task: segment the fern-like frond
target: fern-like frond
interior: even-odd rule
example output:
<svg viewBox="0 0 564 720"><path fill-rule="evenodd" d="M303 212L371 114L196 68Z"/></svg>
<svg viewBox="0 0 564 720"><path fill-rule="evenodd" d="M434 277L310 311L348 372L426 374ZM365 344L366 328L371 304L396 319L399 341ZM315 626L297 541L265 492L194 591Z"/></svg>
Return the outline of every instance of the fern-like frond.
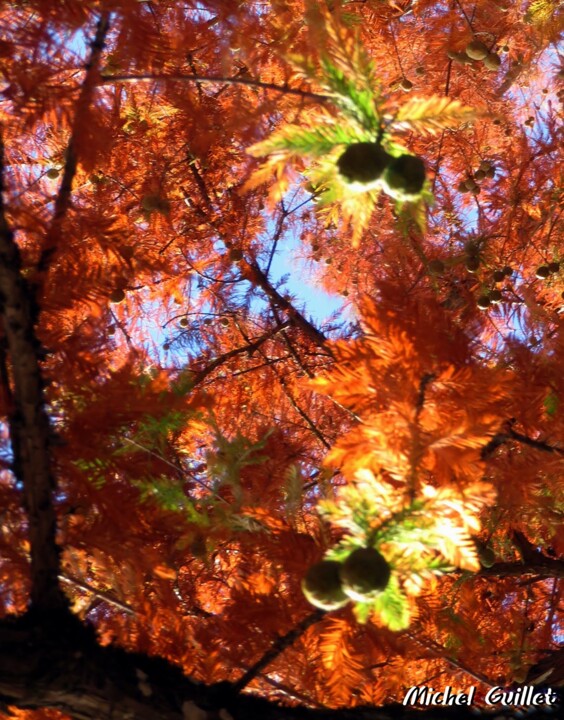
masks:
<svg viewBox="0 0 564 720"><path fill-rule="evenodd" d="M348 125L321 125L317 127L303 127L296 125L289 125L273 133L269 138L254 145L248 149L248 153L255 157L263 157L276 152L285 152L289 155L320 157L325 155L333 150L335 146L348 144L362 139Z"/></svg>
<svg viewBox="0 0 564 720"><path fill-rule="evenodd" d="M433 133L446 128L453 128L471 120L476 116L476 110L448 97L433 96L428 98L421 98L413 97L400 107L389 125L395 129L404 130L412 129L422 133Z"/></svg>

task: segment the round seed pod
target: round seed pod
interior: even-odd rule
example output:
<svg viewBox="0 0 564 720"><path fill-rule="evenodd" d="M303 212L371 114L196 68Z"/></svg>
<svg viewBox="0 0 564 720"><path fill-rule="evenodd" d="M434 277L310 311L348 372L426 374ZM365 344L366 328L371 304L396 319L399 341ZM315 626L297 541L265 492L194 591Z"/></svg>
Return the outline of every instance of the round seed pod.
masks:
<svg viewBox="0 0 564 720"><path fill-rule="evenodd" d="M453 60L458 53L458 51L454 50L448 50L446 54L449 59Z"/></svg>
<svg viewBox="0 0 564 720"><path fill-rule="evenodd" d="M467 189L471 190L478 186L473 178L468 178L468 179L464 181Z"/></svg>
<svg viewBox="0 0 564 720"><path fill-rule="evenodd" d="M501 63L501 58L496 53L492 53L486 56L483 62L484 66L488 69L494 71L500 67Z"/></svg>
<svg viewBox="0 0 564 720"><path fill-rule="evenodd" d="M108 326L107 330L107 334L110 336L113 336L116 332L116 326L112 324L113 325Z"/></svg>
<svg viewBox="0 0 564 720"><path fill-rule="evenodd" d="M527 120L523 123L526 125L530 127L534 126L535 118L531 116L527 118Z"/></svg>
<svg viewBox="0 0 564 720"><path fill-rule="evenodd" d="M60 173L58 169L56 168L49 168L51 169L47 170L46 175L49 179L54 179L58 178Z"/></svg>
<svg viewBox="0 0 564 720"><path fill-rule="evenodd" d="M477 185L470 190L471 194L475 195L476 196L480 194L481 190L481 188Z"/></svg>
<svg viewBox="0 0 564 720"><path fill-rule="evenodd" d="M189 322L188 319L189 318L183 317L179 319L179 326L183 328L187 327Z"/></svg>
<svg viewBox="0 0 564 720"><path fill-rule="evenodd" d="M243 251L239 248L233 248L229 250L229 259L233 262L240 262L243 258Z"/></svg>
<svg viewBox="0 0 564 720"><path fill-rule="evenodd" d="M341 568L341 564L335 561L330 561L324 560L310 567L302 581L302 590L307 600L314 606L327 611L338 609L346 604L350 599L343 590L339 572Z"/></svg>
<svg viewBox="0 0 564 720"><path fill-rule="evenodd" d="M480 248L480 239L476 238L478 239L473 239L466 242L464 246L464 250L467 256L477 256L479 252Z"/></svg>
<svg viewBox="0 0 564 720"><path fill-rule="evenodd" d="M488 56L489 52L488 48L484 43L479 40L473 40L466 46L465 51L466 55L471 58L475 60L482 60Z"/></svg>
<svg viewBox="0 0 564 720"><path fill-rule="evenodd" d="M439 259L434 259L429 262L428 266L428 270L431 275L438 275L442 274L445 270L445 265L443 261Z"/></svg>
<svg viewBox="0 0 564 720"><path fill-rule="evenodd" d="M426 70L424 66L419 66L415 68L415 74L421 76L426 74Z"/></svg>
<svg viewBox="0 0 564 720"><path fill-rule="evenodd" d="M551 274L558 273L560 270L560 263L556 262L552 262L548 264L549 273L550 272Z"/></svg>
<svg viewBox="0 0 564 720"><path fill-rule="evenodd" d="M468 272L472 273L476 273L480 266L480 259L476 256L469 256L465 262L465 267Z"/></svg>
<svg viewBox="0 0 564 720"><path fill-rule="evenodd" d="M479 170L484 172L487 173L487 172L492 166L492 164L488 161L483 160L485 161L481 161L479 168Z"/></svg>
<svg viewBox="0 0 564 720"><path fill-rule="evenodd" d="M483 180L486 176L486 172L480 169L479 169L474 173L474 177L473 175L475 181L479 181Z"/></svg>
<svg viewBox="0 0 564 720"><path fill-rule="evenodd" d="M388 584L391 573L390 567L386 560L375 548L361 548L353 551L342 565L340 569L340 576L344 592L352 599L360 601L366 600L374 597L385 589Z"/></svg>
<svg viewBox="0 0 564 720"><path fill-rule="evenodd" d="M510 49L509 45L506 44L500 47L500 52L504 53L508 53L510 50Z"/></svg>
<svg viewBox="0 0 564 720"><path fill-rule="evenodd" d="M229 320L227 317L223 317L220 319L220 323L223 327L227 327L229 324Z"/></svg>
<svg viewBox="0 0 564 720"><path fill-rule="evenodd" d="M153 194L149 194L142 197L141 205L144 210L149 212L155 210L159 207L160 201L160 196Z"/></svg>
<svg viewBox="0 0 564 720"><path fill-rule="evenodd" d="M478 548L478 557L481 565L486 568L491 568L494 564L496 559L495 554L492 549L487 546Z"/></svg>
<svg viewBox="0 0 564 720"><path fill-rule="evenodd" d="M505 277L505 272L502 270L495 270L493 273L493 278L496 283L498 283L504 281Z"/></svg>
<svg viewBox="0 0 564 720"><path fill-rule="evenodd" d="M413 83L411 81L404 77L400 83L400 88L406 92L407 92L411 91L413 87Z"/></svg>
<svg viewBox="0 0 564 720"><path fill-rule="evenodd" d="M513 269L509 266L507 265L503 267L503 272L505 276L510 277L513 275Z"/></svg>
<svg viewBox="0 0 564 720"><path fill-rule="evenodd" d="M124 290L120 288L115 288L111 293L109 297L110 303L114 304L118 304L122 303L125 299L126 295Z"/></svg>
<svg viewBox="0 0 564 720"><path fill-rule="evenodd" d="M547 265L543 265L538 267L535 273L536 278L541 279L545 279L550 275L550 271L548 266Z"/></svg>
<svg viewBox="0 0 564 720"><path fill-rule="evenodd" d="M466 183L467 182L463 181L459 183L457 187L458 192L465 193L469 192L469 190L466 185Z"/></svg>
<svg viewBox="0 0 564 720"><path fill-rule="evenodd" d="M501 292L497 289L492 289L489 294L489 298L492 303L497 303L501 302L502 298L503 297Z"/></svg>
<svg viewBox="0 0 564 720"><path fill-rule="evenodd" d="M380 178L392 160L392 158L378 143L364 142L350 144L337 161L337 167L340 174L348 183L358 182L361 183L369 183Z"/></svg>
<svg viewBox="0 0 564 720"><path fill-rule="evenodd" d="M423 187L425 179L425 166L422 159L418 157L406 154L394 159L387 169L384 175L384 179L389 191L389 194L399 199L409 199L419 194Z"/></svg>
<svg viewBox="0 0 564 720"><path fill-rule="evenodd" d="M213 319L208 317L203 320L203 324L206 326L211 326L213 323Z"/></svg>
<svg viewBox="0 0 564 720"><path fill-rule="evenodd" d="M454 53L451 59L455 62L461 64L472 64L472 60L467 56L465 52L456 52L458 53Z"/></svg>
<svg viewBox="0 0 564 720"><path fill-rule="evenodd" d="M486 176L491 179L495 177L496 170L494 166L491 166L486 172Z"/></svg>
<svg viewBox="0 0 564 720"><path fill-rule="evenodd" d="M484 310L489 308L491 304L490 298L486 295L481 295L477 300L477 305L480 309Z"/></svg>

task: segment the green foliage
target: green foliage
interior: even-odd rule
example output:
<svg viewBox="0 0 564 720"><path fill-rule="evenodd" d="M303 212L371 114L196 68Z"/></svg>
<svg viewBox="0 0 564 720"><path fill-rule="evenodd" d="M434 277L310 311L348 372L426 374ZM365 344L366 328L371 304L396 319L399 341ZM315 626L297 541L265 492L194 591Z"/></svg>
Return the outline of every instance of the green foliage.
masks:
<svg viewBox="0 0 564 720"><path fill-rule="evenodd" d="M554 417L557 413L559 406L559 399L557 395L551 391L546 397L544 401L544 406L546 414L550 417Z"/></svg>
<svg viewBox="0 0 564 720"><path fill-rule="evenodd" d="M184 517L188 523L194 524L200 527L209 527L211 520L212 511L216 501L212 496L196 502L187 497L182 487L177 479L162 475L156 478L145 478L131 481L140 490L140 501L147 503L153 502L159 507L164 510L177 513Z"/></svg>
<svg viewBox="0 0 564 720"><path fill-rule="evenodd" d="M322 57L321 62L322 77L321 81L334 95L334 102L341 112L353 125L357 124L359 128L366 132L371 139L376 139L380 130L381 119L378 104L378 96L368 84L358 82L358 75L348 77L343 70L336 65L327 57ZM375 82L371 71L368 76Z"/></svg>
<svg viewBox="0 0 564 720"><path fill-rule="evenodd" d="M306 155L314 157L321 157L331 152L335 146L344 145L357 141L359 137L353 130L345 125L327 125L310 128L306 128L296 125L289 125L274 133L266 141L253 146L253 155L260 156L282 151L286 151L291 154Z"/></svg>
<svg viewBox="0 0 564 720"><path fill-rule="evenodd" d="M273 431L268 431L260 440L253 442L238 432L231 440L223 435L212 419L211 423L215 430L215 439L216 449L208 453L207 458L208 472L213 481L213 486L216 491L223 486L229 486L234 494L235 506L239 507L244 498L241 486L241 471L246 467L261 464L268 460L268 456L261 452L264 448L267 440Z"/></svg>
<svg viewBox="0 0 564 720"><path fill-rule="evenodd" d="M359 623L365 624L369 620L372 615L377 615L380 621L392 631L400 631L405 629L409 626L410 618L411 617L408 599L401 589L397 577L392 574L389 582L385 590L369 601L356 602L354 605L354 613Z"/></svg>
<svg viewBox="0 0 564 720"><path fill-rule="evenodd" d="M84 473L87 479L95 488L100 489L107 483L107 476L110 470L111 462L105 459L100 458L96 458L92 460L79 459L74 461L74 465Z"/></svg>

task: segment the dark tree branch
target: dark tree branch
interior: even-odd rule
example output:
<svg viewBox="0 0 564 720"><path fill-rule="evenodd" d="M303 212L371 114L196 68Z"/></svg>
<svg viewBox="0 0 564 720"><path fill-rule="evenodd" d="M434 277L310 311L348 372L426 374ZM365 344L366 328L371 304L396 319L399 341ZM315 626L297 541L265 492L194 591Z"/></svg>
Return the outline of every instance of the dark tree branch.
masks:
<svg viewBox="0 0 564 720"><path fill-rule="evenodd" d="M533 574L534 575L547 578L551 577L564 578L564 561L549 558L538 552L536 558L525 563L511 562L502 562L496 563L489 568L482 568L478 575L489 576L507 577Z"/></svg>
<svg viewBox="0 0 564 720"><path fill-rule="evenodd" d="M251 353L259 348L265 342L270 339L290 325L290 321L285 321L263 334L255 340L249 342L245 345L227 352L216 358L208 364L201 371L196 371L192 382L194 387L200 384L215 370L233 358L244 353Z"/></svg>
<svg viewBox="0 0 564 720"><path fill-rule="evenodd" d="M109 27L109 12L103 12L98 23L95 37L91 44L91 53L88 61L85 66L85 76L77 103L70 139L66 150L65 161L61 182L55 201L52 222L46 235L42 251L38 263L38 270L42 275L47 271L56 251L62 223L67 214L71 199L72 185L76 172L78 159L76 154L77 136L83 129L87 121L86 117L95 88L100 59Z"/></svg>
<svg viewBox="0 0 564 720"><path fill-rule="evenodd" d="M192 82L203 84L242 85L260 88L270 91L293 95L322 102L333 100L331 95L322 94L281 85L259 81L246 77L230 77L199 75L189 75L180 73L167 75L147 74L125 75L102 75L101 80L104 84L127 83L158 81Z"/></svg>
<svg viewBox="0 0 564 720"><path fill-rule="evenodd" d="M23 484L25 506L29 522L29 534L31 565L31 603L36 608L52 608L65 606L66 600L57 580L60 570L59 550L56 544L56 516L51 495L55 487L55 479L51 471L49 446L50 428L44 405L43 388L39 362L40 348L34 329L37 313L30 287L21 273L21 258L13 233L7 221L4 203L4 151L3 138L0 134L0 317L7 342L12 374L14 407L9 417L10 436L13 455L13 469L16 476Z"/></svg>
<svg viewBox="0 0 564 720"><path fill-rule="evenodd" d="M316 345L321 346L332 356L331 352L326 346L327 337L311 323L285 298L277 291L268 279L265 273L260 269L256 263L245 263L247 267L245 273L247 278L256 285L261 288L273 303L287 312L293 324L300 328Z"/></svg>
<svg viewBox="0 0 564 720"><path fill-rule="evenodd" d="M271 647L252 667L248 669L240 679L234 683L233 688L234 692L240 692L285 650L293 644L307 629L321 620L325 613L321 610L317 610L308 615L286 634L278 637Z"/></svg>
<svg viewBox="0 0 564 720"><path fill-rule="evenodd" d="M481 457L484 461L493 455L497 448L511 440L518 442L543 452L552 453L564 456L564 449L539 440L531 438L513 429L514 420L506 421L504 429L492 437L492 439L481 449Z"/></svg>

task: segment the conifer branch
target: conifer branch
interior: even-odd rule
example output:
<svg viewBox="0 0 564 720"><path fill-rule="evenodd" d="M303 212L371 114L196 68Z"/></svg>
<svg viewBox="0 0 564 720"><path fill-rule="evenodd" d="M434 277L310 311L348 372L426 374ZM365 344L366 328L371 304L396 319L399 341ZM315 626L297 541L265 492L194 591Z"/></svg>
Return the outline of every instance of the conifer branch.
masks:
<svg viewBox="0 0 564 720"><path fill-rule="evenodd" d="M543 452L564 455L564 449L550 444L527 436L514 430L512 427L513 421L506 423L507 429L493 436L491 440L481 449L481 458L484 460L492 456L497 448L511 440L513 440Z"/></svg>
<svg viewBox="0 0 564 720"><path fill-rule="evenodd" d="M151 74L113 75L101 75L101 82L105 84L162 81L189 82L205 84L239 85L253 87L284 94L292 95L321 102L331 101L335 98L330 95L313 92L274 83L265 82L246 77L229 77L205 75L190 75L181 73L166 75Z"/></svg>
<svg viewBox="0 0 564 720"><path fill-rule="evenodd" d="M216 358L207 365L202 370L196 371L195 375L192 380L193 387L200 385L210 374L225 363L243 353L251 353L261 347L262 344L273 337L286 328L290 326L290 322L286 321L281 323L274 328L266 332L255 340L249 342L243 346L229 351Z"/></svg>
<svg viewBox="0 0 564 720"><path fill-rule="evenodd" d="M482 568L478 575L486 576L511 577L533 574L543 578L553 577L560 578L564 578L564 561L553 558L549 558L538 552L537 557L533 560L528 561L524 563L514 562L498 562L488 568Z"/></svg>
<svg viewBox="0 0 564 720"><path fill-rule="evenodd" d="M106 36L109 30L109 12L104 12L101 16L97 25L96 35L91 45L91 54L85 66L85 75L77 102L71 134L65 154L65 162L60 186L55 200L52 221L44 241L42 251L37 266L39 273L44 274L48 268L56 251L62 224L70 206L73 181L76 173L78 160L76 147L79 134L84 131L84 127L87 121L87 115L95 88L100 59L104 46Z"/></svg>
<svg viewBox="0 0 564 720"><path fill-rule="evenodd" d="M307 629L321 620L325 614L324 611L316 610L308 615L293 628L284 635L278 637L275 641L270 649L248 670L243 675L240 679L233 684L233 691L239 692L249 685L252 680L266 667L297 640Z"/></svg>
<svg viewBox="0 0 564 720"><path fill-rule="evenodd" d="M305 334L317 345L322 346L332 355L331 351L325 346L327 340L326 336L311 323L284 297L277 291L268 279L265 273L254 263L246 263L248 270L246 275L249 280L262 289L272 302L287 312L292 323L304 331Z"/></svg>

